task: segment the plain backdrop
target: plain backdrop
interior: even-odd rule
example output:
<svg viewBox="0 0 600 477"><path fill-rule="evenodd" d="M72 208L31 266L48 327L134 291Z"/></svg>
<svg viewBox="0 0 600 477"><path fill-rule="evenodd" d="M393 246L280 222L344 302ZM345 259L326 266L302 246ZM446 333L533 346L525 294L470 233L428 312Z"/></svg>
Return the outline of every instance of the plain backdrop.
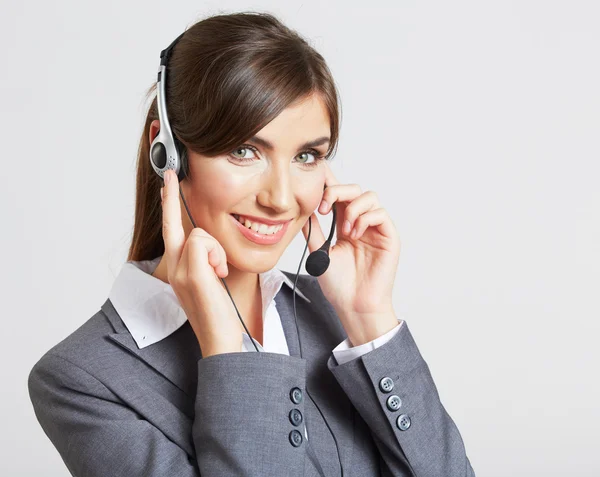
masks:
<svg viewBox="0 0 600 477"><path fill-rule="evenodd" d="M600 185L600 3L593 1L406 1L384 2L314 1L264 2L39 1L3 2L0 16L3 168L2 207L2 365L0 474L4 476L68 476L67 468L35 418L27 390L27 374L41 355L98 312L126 258L133 222L135 160L145 109L143 93L156 78L160 51L189 26L207 15L245 10L270 11L299 32L326 58L341 92L343 115L340 146L331 166L339 181L375 191L401 234L402 251L394 289L396 311L406 319L435 380L442 402L460 430L477 477L600 476ZM278 267L295 273L305 244L300 233L281 259ZM321 225L329 230L329 217L321 217Z"/></svg>

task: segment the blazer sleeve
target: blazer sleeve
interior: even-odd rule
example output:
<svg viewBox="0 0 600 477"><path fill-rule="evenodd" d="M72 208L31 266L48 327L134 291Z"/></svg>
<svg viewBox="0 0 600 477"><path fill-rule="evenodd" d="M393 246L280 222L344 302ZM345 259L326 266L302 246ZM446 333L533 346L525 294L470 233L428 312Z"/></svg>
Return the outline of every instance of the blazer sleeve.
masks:
<svg viewBox="0 0 600 477"><path fill-rule="evenodd" d="M442 404L428 366L421 355L405 320L394 336L384 344L354 359L338 365L332 353L326 364L369 428L382 458L393 476L438 477L476 477L466 453L463 441L457 427Z"/></svg>
<svg viewBox="0 0 600 477"><path fill-rule="evenodd" d="M298 409L304 416L304 398L297 404L291 400L304 393L306 360L275 353L247 353L241 352L209 356L198 361L198 384L195 405L196 416L192 426L192 436L196 454L196 461L156 427L133 409L125 405L106 386L85 370L61 356L47 353L35 364L28 377L28 389L36 416L44 431L60 454L71 475L79 477L200 477L286 475L297 477L303 476L306 443L299 431L304 428L292 425L289 415L292 408Z"/></svg>

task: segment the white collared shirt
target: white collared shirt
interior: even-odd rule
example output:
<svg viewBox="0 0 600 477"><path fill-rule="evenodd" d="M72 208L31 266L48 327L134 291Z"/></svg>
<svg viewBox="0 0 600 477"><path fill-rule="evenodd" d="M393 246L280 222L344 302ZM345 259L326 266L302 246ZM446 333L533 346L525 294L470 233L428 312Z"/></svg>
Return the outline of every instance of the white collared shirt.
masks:
<svg viewBox="0 0 600 477"><path fill-rule="evenodd" d="M152 275L161 259L161 255L152 260L126 262L114 282L109 294L110 300L140 349L158 342L173 333L187 321L187 317L170 284L166 283ZM263 345L254 340L259 350L289 355L289 351L274 298L278 293L284 283L293 290L294 284L280 269L275 268L259 274L263 308ZM352 347L348 339L344 340L332 351L338 364L343 364L381 346L392 338L401 327L403 320L398 318L399 324L387 333L367 343ZM254 347L247 333L243 332L242 351L254 351ZM310 303L309 299L296 288L298 296Z"/></svg>

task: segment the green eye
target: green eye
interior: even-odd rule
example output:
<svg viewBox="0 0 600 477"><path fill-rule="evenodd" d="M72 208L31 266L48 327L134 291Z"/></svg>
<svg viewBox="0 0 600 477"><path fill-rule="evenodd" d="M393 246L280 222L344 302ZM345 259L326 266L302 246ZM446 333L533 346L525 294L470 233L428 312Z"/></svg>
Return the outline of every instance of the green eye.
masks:
<svg viewBox="0 0 600 477"><path fill-rule="evenodd" d="M310 149L298 154L296 162L308 169L309 168L316 167L320 161L325 158L317 151L313 149ZM245 156L244 152L251 151L258 154L258 150L253 146L246 144L239 146L227 155L237 163L250 163L259 158L254 155L251 157L243 157ZM308 156L313 155L313 161L308 162ZM242 152L241 157L236 154L240 152Z"/></svg>
<svg viewBox="0 0 600 477"><path fill-rule="evenodd" d="M300 154L300 158L302 156L306 156L308 154L313 154L309 152L304 152ZM298 162L306 163L306 161L300 161Z"/></svg>
<svg viewBox="0 0 600 477"><path fill-rule="evenodd" d="M244 157L246 155L244 154L243 153L241 157L236 156L235 153L241 151L247 151L250 149L246 147L239 147L231 153L233 156L239 159L249 159Z"/></svg>
<svg viewBox="0 0 600 477"><path fill-rule="evenodd" d="M302 156L311 155L314 157L313 161L309 162L305 160L298 160L298 164L299 163L308 168L317 166L320 160L324 159L324 156L320 154L317 150L311 149L310 150L304 151L300 153L298 157L301 158Z"/></svg>

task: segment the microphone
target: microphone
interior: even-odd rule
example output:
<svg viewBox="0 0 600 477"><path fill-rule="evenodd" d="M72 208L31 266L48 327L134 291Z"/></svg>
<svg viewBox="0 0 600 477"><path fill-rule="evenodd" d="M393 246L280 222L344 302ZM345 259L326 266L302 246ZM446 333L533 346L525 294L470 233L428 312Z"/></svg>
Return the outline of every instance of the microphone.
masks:
<svg viewBox="0 0 600 477"><path fill-rule="evenodd" d="M317 250L310 253L306 261L305 269L311 275L316 277L322 275L327 270L330 263L329 250L335 229L336 225L336 218L337 214L335 202L332 206L333 217L329 235L323 245ZM312 217L309 217L310 222Z"/></svg>

